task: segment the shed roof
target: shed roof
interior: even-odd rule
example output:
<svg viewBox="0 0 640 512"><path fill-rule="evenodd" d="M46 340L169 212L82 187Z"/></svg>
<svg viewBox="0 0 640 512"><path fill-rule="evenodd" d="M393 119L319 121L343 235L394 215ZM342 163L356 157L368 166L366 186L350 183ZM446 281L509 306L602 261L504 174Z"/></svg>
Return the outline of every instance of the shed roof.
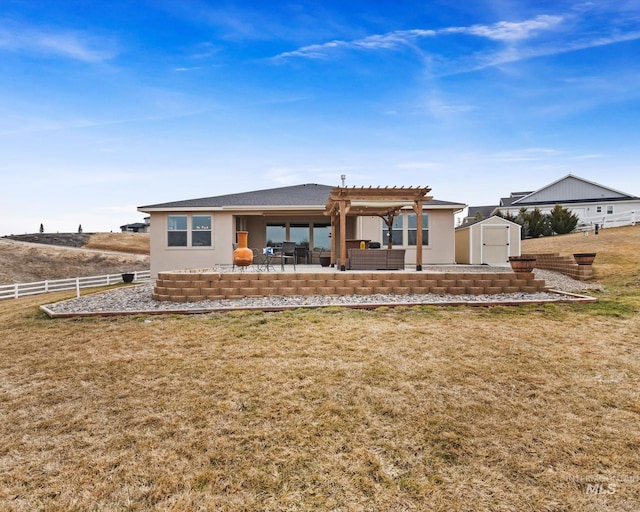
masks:
<svg viewBox="0 0 640 512"><path fill-rule="evenodd" d="M483 219L466 222L460 225L455 228L456 229L466 228L477 224L484 223L490 221L495 222L498 218L501 223L508 223L508 224L520 227L520 224L514 222L504 218L497 215L493 215Z"/></svg>

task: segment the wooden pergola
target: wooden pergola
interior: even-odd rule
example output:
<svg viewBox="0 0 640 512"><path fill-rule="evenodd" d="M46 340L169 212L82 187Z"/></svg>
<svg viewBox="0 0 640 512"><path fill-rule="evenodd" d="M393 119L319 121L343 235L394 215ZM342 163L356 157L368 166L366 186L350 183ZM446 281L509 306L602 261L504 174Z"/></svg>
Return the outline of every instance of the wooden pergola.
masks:
<svg viewBox="0 0 640 512"><path fill-rule="evenodd" d="M346 219L347 215L358 216L377 216L382 218L391 231L394 219L402 208L411 206L416 214L417 221L416 244L416 271L422 271L422 218L423 204L433 198L426 195L432 190L428 187L408 188L387 187L383 188L362 187L356 188L336 187L331 190L324 214L331 217L331 261L332 265L336 263L335 247L336 223L339 223L340 231L340 271L346 270L345 262L347 258L346 235ZM391 248L391 238L389 238L389 248Z"/></svg>

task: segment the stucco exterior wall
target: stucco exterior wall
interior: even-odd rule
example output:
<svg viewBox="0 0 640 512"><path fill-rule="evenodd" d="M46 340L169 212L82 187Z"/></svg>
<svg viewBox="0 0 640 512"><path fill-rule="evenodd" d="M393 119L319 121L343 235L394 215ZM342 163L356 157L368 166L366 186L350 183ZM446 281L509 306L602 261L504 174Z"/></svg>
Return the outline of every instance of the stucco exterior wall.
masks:
<svg viewBox="0 0 640 512"><path fill-rule="evenodd" d="M150 216L151 234L151 249L150 266L152 278L156 278L159 272L178 270L211 268L216 265L232 265L232 246L237 229L249 231L248 246L262 249L266 243L266 223L281 222L329 222L329 218L319 213L315 215L299 211L263 216L261 212L244 212L198 211L197 214L212 215L212 247L167 247L167 230L168 215L192 215L190 211L173 211L169 212L152 212ZM454 212L453 209L429 210L429 246L423 247L423 264L449 264L455 262ZM383 244L383 221L378 217L361 217L349 216L347 220L347 238L363 238ZM416 260L416 246L394 246L406 249L405 263L409 266L414 265ZM339 228L335 237L339 241Z"/></svg>
<svg viewBox="0 0 640 512"><path fill-rule="evenodd" d="M329 218L322 215L311 215L298 212L286 214L265 216L260 212L214 212L198 211L197 214L212 215L212 247L167 247L167 221L168 215L189 215L194 212L185 211L181 212L173 211L169 213L163 212L151 212L151 223L152 229L150 267L152 278L156 278L158 273L163 271L210 268L216 265L232 265L232 244L236 239L236 230L248 230L248 247L263 249L266 244L266 229L267 223L274 222L329 222ZM348 232L355 236L355 219L348 219Z"/></svg>
<svg viewBox="0 0 640 512"><path fill-rule="evenodd" d="M455 262L455 248L454 215L453 210L434 210L429 212L429 232L430 242L429 247L423 248L423 264L451 264ZM415 247L408 251L407 257L410 261L415 262Z"/></svg>
<svg viewBox="0 0 640 512"><path fill-rule="evenodd" d="M157 277L158 272L173 270L209 268L216 264L231 263L232 246L230 241L235 240L233 225L233 214L218 212L212 213L212 247L167 247L167 221L168 213L151 213L150 269L152 278ZM188 214L191 212L171 212L171 214ZM199 213L206 214L206 212L197 212Z"/></svg>
<svg viewBox="0 0 640 512"><path fill-rule="evenodd" d="M443 210L424 210L429 216L429 245L423 248L423 264L451 264L455 262L454 210L441 209ZM387 241L383 239L383 221L378 217L358 217L361 231L358 237L378 242L385 246ZM405 260L405 265L415 265L416 259L416 247L408 245L394 245L394 248L402 248L406 249ZM406 231L406 222L403 227Z"/></svg>

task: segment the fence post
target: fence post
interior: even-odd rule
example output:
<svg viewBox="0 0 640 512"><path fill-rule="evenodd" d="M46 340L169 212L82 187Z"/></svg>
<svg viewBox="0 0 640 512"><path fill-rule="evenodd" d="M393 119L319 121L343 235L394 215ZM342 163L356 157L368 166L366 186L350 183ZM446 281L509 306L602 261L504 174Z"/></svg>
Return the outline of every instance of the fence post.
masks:
<svg viewBox="0 0 640 512"><path fill-rule="evenodd" d="M14 298L17 299L19 298L18 284L16 283L14 286Z"/></svg>
<svg viewBox="0 0 640 512"><path fill-rule="evenodd" d="M81 297L80 296L80 281L79 277L76 277L76 290L77 298Z"/></svg>

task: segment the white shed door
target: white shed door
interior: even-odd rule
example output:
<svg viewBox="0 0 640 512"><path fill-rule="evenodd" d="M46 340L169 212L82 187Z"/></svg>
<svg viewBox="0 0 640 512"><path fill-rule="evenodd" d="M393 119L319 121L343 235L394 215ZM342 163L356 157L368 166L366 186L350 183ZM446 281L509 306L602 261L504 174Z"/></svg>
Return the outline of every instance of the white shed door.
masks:
<svg viewBox="0 0 640 512"><path fill-rule="evenodd" d="M482 263L487 264L501 264L508 261L509 226L482 226Z"/></svg>

